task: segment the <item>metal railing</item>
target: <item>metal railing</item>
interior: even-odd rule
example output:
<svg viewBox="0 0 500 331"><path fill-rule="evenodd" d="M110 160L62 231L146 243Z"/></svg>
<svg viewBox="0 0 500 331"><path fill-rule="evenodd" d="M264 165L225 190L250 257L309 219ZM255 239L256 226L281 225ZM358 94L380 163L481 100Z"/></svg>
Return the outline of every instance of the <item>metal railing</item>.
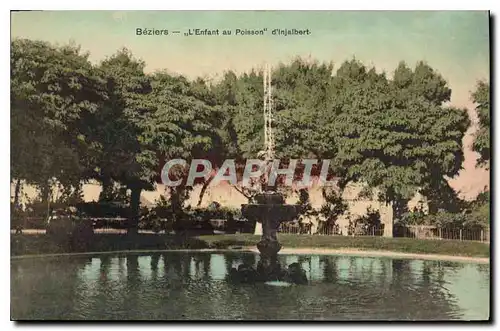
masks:
<svg viewBox="0 0 500 331"><path fill-rule="evenodd" d="M474 229L468 228L452 228L418 225L410 226L400 226L394 227L393 237L399 237L425 239L450 240L476 241L485 242L490 242L490 230L486 228L487 229L478 228Z"/></svg>
<svg viewBox="0 0 500 331"><path fill-rule="evenodd" d="M490 242L490 229L442 228L431 226L395 226L393 229L393 237L436 240L454 240L471 241ZM335 225L327 227L321 226L313 231L303 231L298 225L282 223L279 228L279 232L285 234L308 234L332 236L384 236L384 226L360 227L356 228L342 227Z"/></svg>
<svg viewBox="0 0 500 331"><path fill-rule="evenodd" d="M490 229L450 228L443 228L434 226L422 225L417 225L397 226L393 227L392 237L437 240L456 240L469 241L490 242ZM337 236L337 235L348 236L384 236L384 226L358 226L356 228L336 225L328 226L320 226L313 229L312 225L308 224L300 226L294 223L282 223L279 228L279 232L283 234ZM126 218L88 218L95 222L94 233L124 234L127 233L127 229L123 227L116 227L110 224L116 222L126 222ZM43 226L29 227L24 227L23 233L45 233L45 223L43 219L34 217L27 220L26 224L35 223L36 225L43 224ZM154 231L147 229L139 229L139 233L154 233ZM216 227L224 228L224 221ZM17 232L13 228L11 232ZM161 233L166 232L162 229Z"/></svg>

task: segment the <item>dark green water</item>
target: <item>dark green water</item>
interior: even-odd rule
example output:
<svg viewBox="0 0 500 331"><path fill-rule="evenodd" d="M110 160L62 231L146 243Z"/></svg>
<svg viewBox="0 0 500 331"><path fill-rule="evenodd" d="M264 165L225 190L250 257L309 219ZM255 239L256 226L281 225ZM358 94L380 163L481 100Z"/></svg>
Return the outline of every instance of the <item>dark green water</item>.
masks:
<svg viewBox="0 0 500 331"><path fill-rule="evenodd" d="M483 320L489 318L489 265L381 258L326 256L279 256L284 265L299 261L308 274L309 284L281 287L264 284L230 284L225 278L231 267L244 263L256 264L259 258L256 254L248 253L169 252L144 255L103 255L91 257L31 258L11 261L11 317L15 320L46 319L163 320L295 320L448 320L452 319Z"/></svg>

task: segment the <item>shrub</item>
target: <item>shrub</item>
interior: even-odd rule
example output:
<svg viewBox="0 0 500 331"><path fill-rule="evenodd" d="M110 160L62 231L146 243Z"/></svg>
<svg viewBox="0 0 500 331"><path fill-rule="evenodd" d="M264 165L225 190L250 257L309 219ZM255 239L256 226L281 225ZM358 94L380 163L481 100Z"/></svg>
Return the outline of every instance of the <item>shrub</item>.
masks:
<svg viewBox="0 0 500 331"><path fill-rule="evenodd" d="M323 189L322 193L324 198L325 202L321 207L317 214L322 218L318 223L318 232L322 232L329 229L334 226L339 217L345 213L348 209L347 203L343 200L342 195L334 190L329 190Z"/></svg>
<svg viewBox="0 0 500 331"><path fill-rule="evenodd" d="M453 213L442 210L439 210L436 214L432 215L428 215L427 217L430 221L426 222L429 224L434 225L441 228L462 228L466 220L466 215L461 213Z"/></svg>
<svg viewBox="0 0 500 331"><path fill-rule="evenodd" d="M368 207L366 214L361 216L356 217L354 220L350 220L349 230L349 234L353 234L365 235L370 234L373 228L381 228L381 216L379 210L375 210L370 207Z"/></svg>
<svg viewBox="0 0 500 331"><path fill-rule="evenodd" d="M94 232L93 226L91 222L86 221L77 219L73 221L73 225L70 236L70 243L72 250L79 251L83 251L87 250L93 238Z"/></svg>
<svg viewBox="0 0 500 331"><path fill-rule="evenodd" d="M59 211L54 215L58 217L51 219L47 227L47 234L51 239L54 242L58 245L77 251L84 250L88 247L93 237L94 232L92 223L76 216L74 212L71 212L67 211Z"/></svg>
<svg viewBox="0 0 500 331"><path fill-rule="evenodd" d="M417 212L409 213L402 223L399 224L403 226L412 225L432 225L439 228L456 229L460 228L465 229L470 229L485 228L489 227L489 207L485 205L477 208L470 212L466 211L459 213L454 213L441 210L433 215L423 215Z"/></svg>
<svg viewBox="0 0 500 331"><path fill-rule="evenodd" d="M466 215L466 220L464 226L468 228L490 228L490 208L489 204L485 204L480 206L475 207L470 213Z"/></svg>
<svg viewBox="0 0 500 331"><path fill-rule="evenodd" d="M98 218L128 217L129 213L129 206L123 203L115 202L104 201L102 202L94 202L80 203L76 205L78 211L84 214L89 217Z"/></svg>
<svg viewBox="0 0 500 331"><path fill-rule="evenodd" d="M402 217L398 223L398 225L424 225L428 221L427 214L421 209L417 208L409 212L403 214Z"/></svg>

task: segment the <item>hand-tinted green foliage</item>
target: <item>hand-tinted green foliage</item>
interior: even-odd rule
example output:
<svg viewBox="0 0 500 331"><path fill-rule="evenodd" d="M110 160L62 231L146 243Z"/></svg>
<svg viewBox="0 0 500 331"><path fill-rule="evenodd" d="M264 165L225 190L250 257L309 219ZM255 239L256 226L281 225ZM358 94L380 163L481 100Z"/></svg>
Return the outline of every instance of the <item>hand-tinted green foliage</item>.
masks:
<svg viewBox="0 0 500 331"><path fill-rule="evenodd" d="M77 187L81 179L87 178L82 172L84 165L82 161L85 156L85 150L80 149L79 138L79 121L88 114L95 113L106 96L104 83L89 62L86 54L82 54L79 48L71 45L60 47L53 46L45 42L17 39L11 42L11 126L12 148L11 165L13 178L21 178L44 189L50 179L55 178L66 187ZM48 199L46 193L43 198Z"/></svg>
<svg viewBox="0 0 500 331"><path fill-rule="evenodd" d="M490 228L491 217L490 214L490 191L486 189L476 197L476 199L466 205L464 209L467 215L467 219L464 226L471 227L475 227Z"/></svg>
<svg viewBox="0 0 500 331"><path fill-rule="evenodd" d="M443 208L440 208L437 212L430 214L426 213L421 206L416 207L415 209L404 214L400 223L400 225L431 225L446 228L451 228L474 229L481 228L483 229L490 228L490 202L489 191L483 191L475 200L468 202L462 201L459 211L450 212Z"/></svg>
<svg viewBox="0 0 500 331"><path fill-rule="evenodd" d="M321 192L325 201L321 207L319 213L323 218L324 221L320 222L318 229L318 233L325 233L322 231L326 231L332 228L336 223L339 217L345 213L348 209L348 205L343 199L341 195L338 191L325 189Z"/></svg>
<svg viewBox="0 0 500 331"><path fill-rule="evenodd" d="M215 108L213 95L208 86L201 80L191 82L181 76L176 77L164 72L158 72L152 75L153 90L151 97L154 104L154 112L147 132L149 141L169 158L181 157L186 159L197 158L206 158L220 161L221 157L215 153L223 147L218 130L222 125L223 119L219 110Z"/></svg>
<svg viewBox="0 0 500 331"><path fill-rule="evenodd" d="M280 64L273 75L273 87L275 91L276 131L276 142L277 156L281 158L328 158L333 155L334 145L324 145L320 135L325 119L319 116L329 104L331 80L333 65L297 59L289 65Z"/></svg>
<svg viewBox="0 0 500 331"><path fill-rule="evenodd" d="M349 231L348 229L349 234L366 235L381 235L380 229L382 224L381 223L381 217L380 212L369 207L365 215L358 216L351 220L349 226Z"/></svg>
<svg viewBox="0 0 500 331"><path fill-rule="evenodd" d="M101 164L104 177L110 175L114 180L122 183L130 188L136 187L141 188L150 188L155 174L154 170L158 161L156 151L146 138L148 126L152 119L151 113L153 108L150 96L152 90L150 78L144 72L145 63L134 58L128 50L123 49L105 60L100 64L100 69L107 80L110 99L100 115L104 117L94 128L101 136L97 136L95 141L104 147L102 151L103 161L110 160L110 164ZM98 128L101 124L106 127Z"/></svg>
<svg viewBox="0 0 500 331"><path fill-rule="evenodd" d="M102 200L113 200L113 182L131 190L130 204L136 227L141 189L152 189L159 177L161 162L171 158L208 158L216 168L227 158L254 158L263 147L263 74L256 70L240 75L228 71L219 82L209 83L202 79L191 80L164 71L148 74L144 73L145 63L124 49L95 66L74 46L56 47L44 42L15 39L12 43L11 60L12 177L46 187L49 179L55 178L65 186L77 186L80 180L96 179L103 184ZM284 160L291 158L329 159L342 188L349 182L363 182L371 189L378 189L381 199L402 207L418 190L431 200L431 211L459 209L455 192L448 185L447 179L457 174L463 162L462 139L469 124L466 110L445 106L452 93L445 80L426 63L419 63L412 69L401 62L391 78L354 60L344 62L335 72L332 64L297 59L288 64L281 64L273 70L274 121L276 140L276 156ZM480 83L474 96L483 128L489 127L489 87ZM485 135L490 131L480 130L475 145L485 160L489 158ZM183 186L171 191L172 203L181 207L187 189Z"/></svg>
<svg viewBox="0 0 500 331"><path fill-rule="evenodd" d="M227 116L229 122L225 122L228 137L236 143L231 145L231 154L241 158L254 158L263 145L263 119L262 115L263 107L263 87L262 75L253 71L249 74L245 74L239 77L232 72L226 72L221 82L212 87L216 95L217 101L221 108L221 113L225 117Z"/></svg>
<svg viewBox="0 0 500 331"><path fill-rule="evenodd" d="M329 111L338 114L334 121L325 124L325 139L337 146L338 150L334 158L334 162L341 177L348 181L365 181L370 187L378 188L382 199L388 202L396 202L410 199L419 190L427 192L440 191L443 186L444 176L452 177L457 174L463 161L462 139L469 125L469 121L466 110L442 106L442 102L449 100L450 92L443 78L425 64L419 63L413 71L402 63L395 71L393 80L388 80L384 74L379 74L373 69L368 70L359 62L352 60L341 65L333 79L334 98Z"/></svg>
<svg viewBox="0 0 500 331"><path fill-rule="evenodd" d="M472 94L473 102L477 105L476 109L479 120L479 127L476 133L473 145L473 150L479 153L481 157L477 160L479 165L487 164L490 159L491 148L490 143L490 87L488 82L480 81L477 85L476 91Z"/></svg>
<svg viewBox="0 0 500 331"><path fill-rule="evenodd" d="M329 153L330 149L322 144L317 134L321 120L317 115L328 103L328 89L331 79L332 65L322 64L297 59L288 65L282 64L273 70L272 77L273 108L275 119L276 151L277 157L285 159L312 156L322 157L324 153ZM232 122L238 144L237 150L243 158L254 158L259 150L263 150L263 77L262 72L253 71L238 77L232 72L227 72L222 80L214 88L218 101L228 115L232 115Z"/></svg>
<svg viewBox="0 0 500 331"><path fill-rule="evenodd" d="M343 185L352 181L367 183L372 188L378 188L383 200L397 204L411 198L418 191L429 197L434 211L443 206L451 210L457 205L455 192L448 185L447 178L455 176L461 168L463 160L462 139L469 125L466 110L443 106L450 99L451 93L445 80L428 65L420 61L413 70L401 63L396 69L392 80L355 60L348 61L342 64L334 74L332 64L321 64L298 59L287 65L281 65L273 71L273 88L276 132L276 151L279 158L304 158L333 159L334 173ZM262 148L263 138L262 99L262 74L254 72L238 76L230 71L216 87L219 99L233 116L233 123L240 153L251 158Z"/></svg>

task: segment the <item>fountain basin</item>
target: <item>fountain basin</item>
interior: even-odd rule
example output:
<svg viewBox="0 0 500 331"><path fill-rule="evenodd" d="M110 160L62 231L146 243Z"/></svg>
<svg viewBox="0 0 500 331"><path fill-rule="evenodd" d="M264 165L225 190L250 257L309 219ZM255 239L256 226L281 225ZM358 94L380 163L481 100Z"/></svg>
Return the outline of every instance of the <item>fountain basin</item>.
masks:
<svg viewBox="0 0 500 331"><path fill-rule="evenodd" d="M269 204L243 204L241 209L243 217L247 218L248 220L253 221L261 222L261 224L263 220L275 220L279 222L289 221L293 221L298 215L300 206L296 205Z"/></svg>
<svg viewBox="0 0 500 331"><path fill-rule="evenodd" d="M264 192L254 196L250 204L242 204L242 215L250 221L262 223L262 235L261 240L257 243L257 247L261 255L261 259L255 272L251 273L252 277L248 276L248 268L238 269L233 272L233 279L240 279L264 282L269 281L291 281L300 284L307 283L307 279L303 270L294 268L290 270L282 268L277 258L278 253L282 247L277 238L277 232L281 223L284 222L292 221L299 215L301 205L287 205L282 194L275 192Z"/></svg>
<svg viewBox="0 0 500 331"><path fill-rule="evenodd" d="M253 197L254 203L244 204L242 206L242 216L251 221L263 222L268 220L276 222L292 221L298 216L300 209L300 205L289 205L285 204L285 200L282 194L275 192L267 192L258 194Z"/></svg>
<svg viewBox="0 0 500 331"><path fill-rule="evenodd" d="M17 258L10 261L11 306L10 317L14 320L100 320L112 321L123 320L234 320L312 320L346 321L403 320L407 321L458 320L486 320L490 315L490 265L441 261L402 259L384 256L364 257L333 255L282 254L278 256L281 265L294 269L292 263L298 263L307 273L308 285L296 285L290 278L279 282L295 284L291 286L271 286L264 283L281 284L274 280L268 280L255 286L229 281L231 269L245 263L248 271L248 283L260 259L258 254L247 252L164 251L160 252L136 253L130 252L50 257Z"/></svg>

